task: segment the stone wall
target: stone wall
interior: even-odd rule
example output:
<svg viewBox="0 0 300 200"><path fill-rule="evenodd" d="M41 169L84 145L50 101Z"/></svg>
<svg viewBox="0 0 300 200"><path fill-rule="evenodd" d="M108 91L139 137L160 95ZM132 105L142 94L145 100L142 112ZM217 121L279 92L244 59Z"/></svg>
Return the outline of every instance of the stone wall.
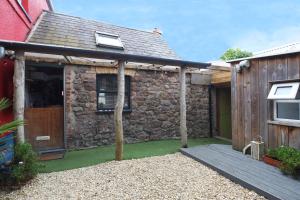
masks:
<svg viewBox="0 0 300 200"><path fill-rule="evenodd" d="M131 75L131 104L132 112L124 113L124 139L126 143L131 143L140 141L164 139L169 138L177 138L180 136L179 131L179 77L178 72L146 70L126 70L126 74ZM115 73L117 70L108 70L104 68L87 66L66 66L66 79L65 83L66 99L66 126L67 148L78 148L111 144L114 142L113 122L113 113L97 113L96 98L96 73ZM191 76L187 73L187 124L189 137L199 137L208 136L209 132L208 95L208 90L207 86L197 85L190 85Z"/></svg>

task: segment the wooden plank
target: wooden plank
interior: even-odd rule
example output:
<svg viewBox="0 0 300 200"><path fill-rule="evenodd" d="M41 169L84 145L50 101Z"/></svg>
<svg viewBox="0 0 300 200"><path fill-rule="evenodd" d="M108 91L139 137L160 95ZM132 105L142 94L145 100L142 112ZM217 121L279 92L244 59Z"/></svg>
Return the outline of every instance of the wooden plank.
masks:
<svg viewBox="0 0 300 200"><path fill-rule="evenodd" d="M269 131L268 138L268 147L266 148L275 148L277 145L277 135L276 137L277 133L276 131L277 129L277 125L269 124L268 127L268 133Z"/></svg>
<svg viewBox="0 0 300 200"><path fill-rule="evenodd" d="M267 90L267 94L270 90L271 86L270 81L275 81L277 80L276 76L276 59L274 58L272 58L267 60L267 85L268 89ZM274 132L275 130L273 125L268 125L268 131L267 135L268 140L268 144L267 148L273 148L275 147L274 140L276 139L274 136ZM272 101L267 100L267 120L272 119L273 119L273 115L272 117L273 111L273 105ZM268 93L266 96L267 97Z"/></svg>
<svg viewBox="0 0 300 200"><path fill-rule="evenodd" d="M239 100L244 102L244 104L241 110L241 111L243 114L244 122L243 120L244 126L244 133L245 135L244 144L242 144L241 148L244 148L244 146L249 144L252 139L251 134L252 129L251 122L251 85L250 87L251 75L252 67L248 70L243 70L242 75L243 73L243 81L244 85L243 86L243 98Z"/></svg>
<svg viewBox="0 0 300 200"><path fill-rule="evenodd" d="M300 149L300 128L290 128L289 131L289 146L299 149Z"/></svg>
<svg viewBox="0 0 300 200"><path fill-rule="evenodd" d="M237 75L235 67L232 67L231 85L231 110L232 122L231 120L232 126L232 144L234 149L238 149L238 128L237 117L238 111L237 106L238 108L237 101Z"/></svg>
<svg viewBox="0 0 300 200"><path fill-rule="evenodd" d="M279 130L278 141L278 145L276 146L282 146L280 145L288 146L289 142L289 127L287 126L280 126Z"/></svg>
<svg viewBox="0 0 300 200"><path fill-rule="evenodd" d="M275 65L272 72L272 81L276 80L277 81L282 80L286 80L288 75L288 69L287 62L287 58L283 57L282 59L281 57L276 59ZM270 147L273 148L280 146L281 142L281 139L284 140L284 133L282 133L282 131L281 126L277 125L272 125L273 131L274 132L269 131L269 140L273 140L268 142L272 143L271 144ZM273 117L273 101L270 101L269 108L269 112L270 114L269 119L272 119Z"/></svg>
<svg viewBox="0 0 300 200"><path fill-rule="evenodd" d="M235 105L237 105L237 121L236 119L237 127L237 132L238 138L236 146L238 150L242 150L244 146L244 141L245 137L244 130L244 116L243 109L244 111L244 107L243 84L243 76L241 73L237 73L237 101Z"/></svg>
<svg viewBox="0 0 300 200"><path fill-rule="evenodd" d="M300 78L299 71L300 71L299 68L299 56L297 55L291 55L288 57L287 64L288 62L287 77L289 80L294 79L298 79Z"/></svg>
<svg viewBox="0 0 300 200"><path fill-rule="evenodd" d="M259 96L260 98L259 91L259 68L259 64L258 60L253 60L251 63L251 69L250 67L251 73L251 85L250 83L251 93L250 95L251 99L251 138L252 140L255 139L260 135L259 130L259 119L260 115L259 108Z"/></svg>
<svg viewBox="0 0 300 200"><path fill-rule="evenodd" d="M63 107L59 107L39 108L25 108L25 117L26 123L25 130L26 140L31 143L34 148L38 150L44 150L60 148L64 148L63 138L64 116L63 112Z"/></svg>
<svg viewBox="0 0 300 200"><path fill-rule="evenodd" d="M259 69L258 75L259 79L258 84L259 82L259 93L258 97L259 101L259 117L258 115L259 121L259 132L262 137L262 138L265 143L265 147L268 147L268 128L267 124L268 114L267 115L268 109L267 97L268 93L268 73L267 69L268 63L266 59L261 59L263 60L259 60L259 64L258 71Z"/></svg>
<svg viewBox="0 0 300 200"><path fill-rule="evenodd" d="M229 71L218 71L214 70L212 76L211 83L214 84L227 83L231 81L231 72Z"/></svg>

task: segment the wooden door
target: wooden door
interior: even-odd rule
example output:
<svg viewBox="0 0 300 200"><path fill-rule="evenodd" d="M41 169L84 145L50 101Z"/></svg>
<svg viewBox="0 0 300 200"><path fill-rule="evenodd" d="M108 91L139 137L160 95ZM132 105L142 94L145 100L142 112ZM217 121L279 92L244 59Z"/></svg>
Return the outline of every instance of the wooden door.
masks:
<svg viewBox="0 0 300 200"><path fill-rule="evenodd" d="M217 131L220 137L227 138L225 139L230 139L232 138L231 121L231 91L229 87L223 87L221 88L217 88L216 94L217 100Z"/></svg>
<svg viewBox="0 0 300 200"><path fill-rule="evenodd" d="M63 148L64 146L63 134L64 132L63 128L64 120L64 110L62 106L55 106L57 107L39 108L29 108L25 109L25 114L26 124L25 128L26 140L33 145L34 148L38 150L47 150Z"/></svg>
<svg viewBox="0 0 300 200"><path fill-rule="evenodd" d="M27 141L38 151L45 151L64 148L64 128L63 85L63 69L58 67L36 66L26 66L26 72L25 76L26 80L26 93L25 124L25 136Z"/></svg>

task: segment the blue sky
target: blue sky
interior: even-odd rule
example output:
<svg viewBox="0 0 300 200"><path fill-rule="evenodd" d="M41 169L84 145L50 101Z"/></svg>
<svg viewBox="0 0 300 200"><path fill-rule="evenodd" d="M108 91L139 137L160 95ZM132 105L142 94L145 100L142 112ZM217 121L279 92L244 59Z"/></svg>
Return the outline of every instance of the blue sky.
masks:
<svg viewBox="0 0 300 200"><path fill-rule="evenodd" d="M238 47L245 50L253 51L257 51L292 42L300 41L300 0L189 0L83 0L53 0L54 8L56 12L63 13L106 22L118 25L145 30L152 30L155 26L163 31L163 37L182 59L200 61L209 61L218 59L222 53L231 47Z"/></svg>

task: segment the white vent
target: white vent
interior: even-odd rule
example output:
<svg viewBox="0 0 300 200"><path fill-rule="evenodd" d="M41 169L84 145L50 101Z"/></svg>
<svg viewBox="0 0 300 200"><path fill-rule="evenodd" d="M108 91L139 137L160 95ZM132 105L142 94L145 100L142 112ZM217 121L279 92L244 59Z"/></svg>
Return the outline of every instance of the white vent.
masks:
<svg viewBox="0 0 300 200"><path fill-rule="evenodd" d="M96 31L95 35L96 41L96 45L103 47L107 47L120 49L124 49L123 43L122 42L119 36L117 35L102 32L98 32Z"/></svg>

